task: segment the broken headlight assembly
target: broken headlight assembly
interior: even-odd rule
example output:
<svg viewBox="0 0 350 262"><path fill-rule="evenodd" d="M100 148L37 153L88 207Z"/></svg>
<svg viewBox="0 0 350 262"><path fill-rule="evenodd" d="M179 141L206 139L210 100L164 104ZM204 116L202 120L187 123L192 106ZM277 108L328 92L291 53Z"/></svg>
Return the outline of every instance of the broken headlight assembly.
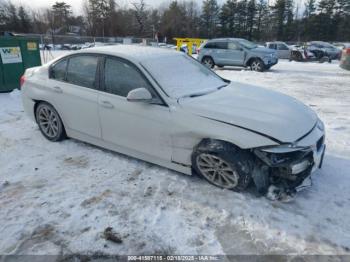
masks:
<svg viewBox="0 0 350 262"><path fill-rule="evenodd" d="M304 148L296 147L291 144L285 144L283 145L278 146L263 148L259 148L254 150L255 155L266 164L271 167L276 167L285 166L303 159L310 151L310 149L306 148Z"/></svg>

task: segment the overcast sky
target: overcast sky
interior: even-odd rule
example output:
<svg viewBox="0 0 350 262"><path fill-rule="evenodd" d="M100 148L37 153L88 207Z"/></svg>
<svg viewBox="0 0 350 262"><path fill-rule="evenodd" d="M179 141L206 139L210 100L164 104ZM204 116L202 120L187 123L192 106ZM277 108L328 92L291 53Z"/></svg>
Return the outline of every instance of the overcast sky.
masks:
<svg viewBox="0 0 350 262"><path fill-rule="evenodd" d="M72 6L73 12L76 14L82 14L82 9L83 1L88 1L86 0L9 0L12 2L16 4L21 4L25 6L33 9L49 7L53 5L56 1L63 1ZM146 4L147 4L154 7L165 6L165 7L169 5L169 3L173 0L145 0ZM116 0L116 3L120 6L127 6L134 2L138 2L138 0ZM303 6L304 0L294 0L294 4L300 6L299 11L300 13L302 9L303 11ZM226 1L224 0L217 0L220 5L224 3ZM199 4L202 3L202 0L196 0ZM269 0L270 4L274 2L274 0ZM181 2L181 0L178 1Z"/></svg>
<svg viewBox="0 0 350 262"><path fill-rule="evenodd" d="M82 11L82 4L84 0L29 0L31 1L25 0L12 0L10 1L17 4L19 3L31 8L34 9L45 7L49 7L57 1L63 1L72 6L74 13L81 13ZM163 4L168 4L172 1L170 0L146 0L146 4L156 7L157 7ZM116 4L123 6L127 5L133 2L137 2L139 0L116 0ZM217 1L221 4L225 0L219 0ZM201 0L197 0L200 4Z"/></svg>

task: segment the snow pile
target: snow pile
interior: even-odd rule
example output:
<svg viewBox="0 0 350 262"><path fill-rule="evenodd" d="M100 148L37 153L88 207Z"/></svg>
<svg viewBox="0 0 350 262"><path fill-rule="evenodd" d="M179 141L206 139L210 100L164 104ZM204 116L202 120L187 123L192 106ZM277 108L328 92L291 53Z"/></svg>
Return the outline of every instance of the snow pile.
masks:
<svg viewBox="0 0 350 262"><path fill-rule="evenodd" d="M217 188L196 177L190 177L128 157L73 140L67 140L61 143L49 143L40 133L36 125L25 116L22 109L19 90L9 94L0 94L0 205L0 254L69 254L73 253L132 254L350 254L350 226L348 222L350 215L350 175L350 73L340 69L337 64L315 64L291 63L282 61L269 72L258 73L231 68L216 71L223 77L237 81L261 85L294 96L313 108L325 122L327 129L327 139L328 149L323 168L313 179L313 187L298 194L294 201L287 204L256 197L252 191L241 194ZM106 240L104 232L110 227L121 238L121 244Z"/></svg>

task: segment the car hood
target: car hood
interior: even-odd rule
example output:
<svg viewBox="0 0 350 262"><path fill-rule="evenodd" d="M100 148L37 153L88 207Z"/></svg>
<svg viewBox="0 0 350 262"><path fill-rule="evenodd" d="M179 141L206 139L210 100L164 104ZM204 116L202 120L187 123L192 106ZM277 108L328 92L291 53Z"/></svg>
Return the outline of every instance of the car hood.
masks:
<svg viewBox="0 0 350 262"><path fill-rule="evenodd" d="M232 125L241 127L273 138L284 143L290 143L294 142L309 132L314 127L317 122L317 115L307 106L295 99L286 95L259 87L235 82L231 82L230 85L215 92L205 95L197 97L180 99L179 102L183 109L202 117Z"/></svg>
<svg viewBox="0 0 350 262"><path fill-rule="evenodd" d="M263 47L257 47L250 50L251 51L256 53L265 54L272 54L276 53L276 51L272 49L270 49Z"/></svg>

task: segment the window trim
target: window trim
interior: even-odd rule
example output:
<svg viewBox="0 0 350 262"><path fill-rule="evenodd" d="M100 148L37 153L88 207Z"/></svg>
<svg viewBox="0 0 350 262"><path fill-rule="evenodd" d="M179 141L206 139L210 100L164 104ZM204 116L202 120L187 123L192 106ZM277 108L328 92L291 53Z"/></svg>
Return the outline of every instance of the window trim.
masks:
<svg viewBox="0 0 350 262"><path fill-rule="evenodd" d="M146 81L153 92L158 98L160 101L160 103L152 103L152 104L169 107L168 106L168 105L158 91L143 72L142 71L136 64L129 60L118 56L105 54L107 55L102 55L100 67L100 89L99 91L122 98L126 100L128 98L107 91L106 89L105 82L105 67L107 59L118 60L122 62L125 62L133 66L133 68L137 70L140 74L142 78Z"/></svg>
<svg viewBox="0 0 350 262"><path fill-rule="evenodd" d="M104 55L97 53L78 53L74 54L71 54L63 57L51 64L48 71L49 71L49 79L55 80L56 81L65 83L85 88L92 90L97 90L97 91L101 90L100 79L100 75L101 59ZM67 81L68 67L69 67L70 59L75 57L79 57L81 56L93 56L98 58L97 61L97 66L95 76L94 87L88 87L81 85L71 83ZM65 75L64 80L58 80L52 77L52 71L53 69L56 65L65 60L67 60L67 62L65 70Z"/></svg>
<svg viewBox="0 0 350 262"><path fill-rule="evenodd" d="M228 50L228 42L230 41L222 40L217 41L213 40L211 41L206 43L204 47L204 49L209 49L224 50ZM223 44L221 43L226 44L226 48L220 48L219 49L218 44ZM214 47L207 47L208 45L212 45Z"/></svg>
<svg viewBox="0 0 350 262"><path fill-rule="evenodd" d="M56 81L62 82L66 82L67 70L67 69L69 58L65 57L62 58L56 61L52 64L50 66L48 71L49 75L49 79L52 79ZM53 78L52 73L53 75L53 70L56 65L66 60L66 63L64 75L64 79L62 81L61 79L59 80L55 78Z"/></svg>

